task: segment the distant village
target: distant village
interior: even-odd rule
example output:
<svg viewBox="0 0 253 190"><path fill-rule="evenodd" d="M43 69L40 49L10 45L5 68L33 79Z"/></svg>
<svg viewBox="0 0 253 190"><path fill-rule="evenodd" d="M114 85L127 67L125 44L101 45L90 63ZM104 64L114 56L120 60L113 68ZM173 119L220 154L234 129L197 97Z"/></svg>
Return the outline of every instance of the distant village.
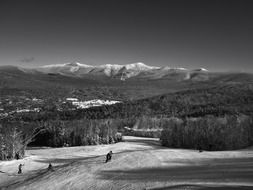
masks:
<svg viewBox="0 0 253 190"><path fill-rule="evenodd" d="M6 117L13 114L18 113L39 112L43 109L42 108L48 103L46 101L38 98L30 98L23 96L10 96L10 97L3 99L3 97L0 101L0 117ZM57 109L58 111L62 111L64 109L72 110L79 109L86 109L92 107L96 107L106 105L110 105L118 103L120 103L120 101L110 100L105 100L97 99L84 101L80 100L77 98L72 97L72 98L59 99L58 101L58 105ZM69 105L69 107L67 106L65 105Z"/></svg>

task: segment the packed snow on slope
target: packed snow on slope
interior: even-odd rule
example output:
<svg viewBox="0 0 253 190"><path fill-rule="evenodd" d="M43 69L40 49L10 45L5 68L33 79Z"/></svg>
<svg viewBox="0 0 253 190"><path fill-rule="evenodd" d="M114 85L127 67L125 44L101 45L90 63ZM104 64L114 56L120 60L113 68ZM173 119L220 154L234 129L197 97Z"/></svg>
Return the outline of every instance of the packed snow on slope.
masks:
<svg viewBox="0 0 253 190"><path fill-rule="evenodd" d="M20 160L8 161L0 162L0 186L4 189L21 189L25 190L34 189L57 189L88 189L92 190L100 189L104 190L113 189L117 190L122 189L126 190L135 189L198 189L208 188L247 189L253 188L253 149L247 149L232 151L226 151L200 152L196 150L176 149L167 148L160 146L159 139L128 137L124 137L124 142L108 145L87 146L56 148L31 148L26 152L27 158ZM105 163L105 156L111 150L113 153L111 162ZM19 163L24 164L23 174L17 174L17 171ZM50 162L53 166L53 171L46 170Z"/></svg>

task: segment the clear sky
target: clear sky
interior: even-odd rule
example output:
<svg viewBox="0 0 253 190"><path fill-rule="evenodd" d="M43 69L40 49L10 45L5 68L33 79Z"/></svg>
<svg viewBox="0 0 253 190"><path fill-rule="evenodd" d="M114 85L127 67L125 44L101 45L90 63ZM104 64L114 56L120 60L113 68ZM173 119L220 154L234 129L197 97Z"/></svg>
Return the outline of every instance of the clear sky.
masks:
<svg viewBox="0 0 253 190"><path fill-rule="evenodd" d="M203 67L213 71L240 71L253 72L253 1L238 0L123 0L8 0L0 0L0 65L14 65L31 67L48 64L54 64L78 61L82 63L94 65L107 64L125 64L137 62L142 62L148 65L194 68Z"/></svg>

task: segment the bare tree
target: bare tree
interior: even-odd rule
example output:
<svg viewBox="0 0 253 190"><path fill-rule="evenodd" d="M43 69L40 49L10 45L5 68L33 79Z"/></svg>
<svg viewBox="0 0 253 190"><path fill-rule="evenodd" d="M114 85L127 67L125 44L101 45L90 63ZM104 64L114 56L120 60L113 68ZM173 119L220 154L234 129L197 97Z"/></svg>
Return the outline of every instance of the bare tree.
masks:
<svg viewBox="0 0 253 190"><path fill-rule="evenodd" d="M0 160L12 159L16 158L17 159L24 157L26 148L29 143L33 141L34 137L42 131L44 130L44 127L39 126L32 129L27 130L26 131L24 126L19 126L17 122L13 122L9 123L5 123L4 125L0 125Z"/></svg>

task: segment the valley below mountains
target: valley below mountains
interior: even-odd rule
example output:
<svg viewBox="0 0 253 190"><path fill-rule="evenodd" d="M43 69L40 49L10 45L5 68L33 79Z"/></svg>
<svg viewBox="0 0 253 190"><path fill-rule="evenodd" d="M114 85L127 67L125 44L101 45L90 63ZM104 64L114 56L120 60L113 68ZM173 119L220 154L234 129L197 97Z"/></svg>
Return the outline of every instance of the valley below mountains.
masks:
<svg viewBox="0 0 253 190"><path fill-rule="evenodd" d="M253 80L253 74L247 73L211 72L203 68L191 70L183 68L160 67L148 66L142 63L137 63L122 65L114 65L110 64L97 66L87 65L76 62L71 63L48 65L32 68L25 68L14 66L0 66L0 114L25 110L38 110L53 104L60 109L65 106L72 108L67 99L72 98L78 99L79 102L96 101L114 101L124 103L149 98L156 96L190 90L198 90L210 88L222 89L225 85L234 87L247 85L252 86Z"/></svg>

